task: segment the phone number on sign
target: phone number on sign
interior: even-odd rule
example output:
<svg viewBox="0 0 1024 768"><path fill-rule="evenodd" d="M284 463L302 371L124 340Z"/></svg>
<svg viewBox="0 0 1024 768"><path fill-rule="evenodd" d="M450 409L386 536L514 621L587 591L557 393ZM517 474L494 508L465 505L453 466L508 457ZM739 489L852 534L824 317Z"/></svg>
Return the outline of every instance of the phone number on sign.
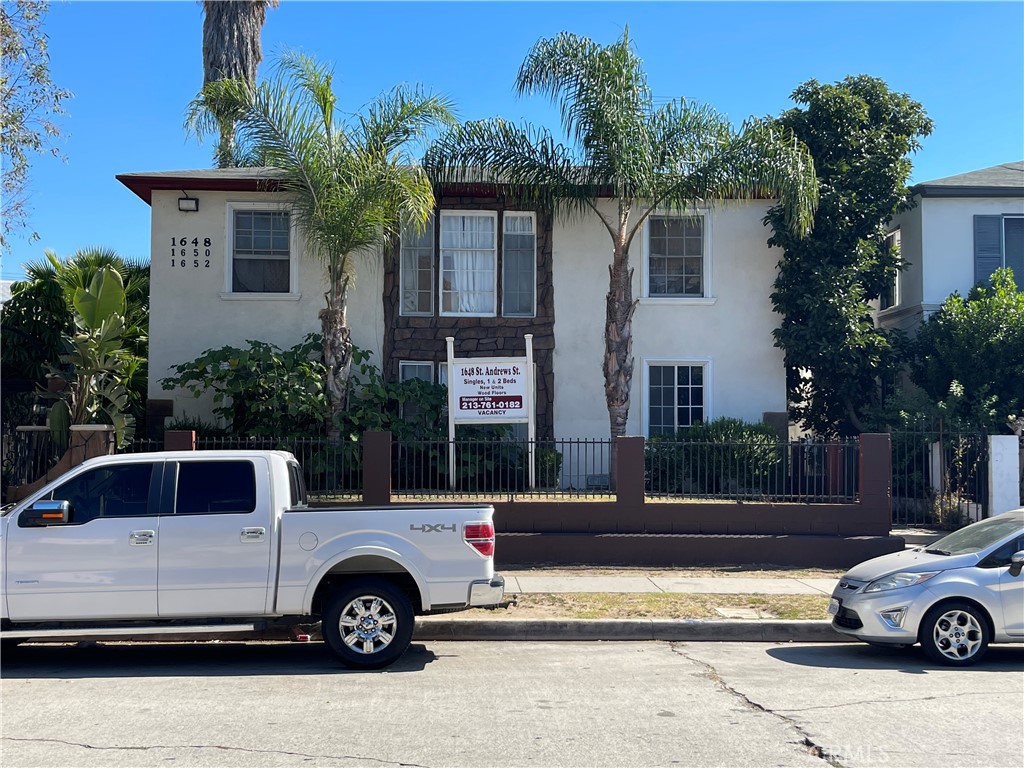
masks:
<svg viewBox="0 0 1024 768"><path fill-rule="evenodd" d="M523 406L523 398L520 396L510 396L505 398L487 397L461 397L459 400L459 410L472 410L521 409Z"/></svg>

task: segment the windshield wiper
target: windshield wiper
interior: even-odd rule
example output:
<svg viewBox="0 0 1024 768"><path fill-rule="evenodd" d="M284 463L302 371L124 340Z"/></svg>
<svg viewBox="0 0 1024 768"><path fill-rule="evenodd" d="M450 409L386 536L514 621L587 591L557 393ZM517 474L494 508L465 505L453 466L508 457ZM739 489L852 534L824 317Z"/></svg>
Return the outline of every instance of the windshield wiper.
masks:
<svg viewBox="0 0 1024 768"><path fill-rule="evenodd" d="M926 549L924 550L926 553L946 556L950 556L951 552L945 550L937 549Z"/></svg>

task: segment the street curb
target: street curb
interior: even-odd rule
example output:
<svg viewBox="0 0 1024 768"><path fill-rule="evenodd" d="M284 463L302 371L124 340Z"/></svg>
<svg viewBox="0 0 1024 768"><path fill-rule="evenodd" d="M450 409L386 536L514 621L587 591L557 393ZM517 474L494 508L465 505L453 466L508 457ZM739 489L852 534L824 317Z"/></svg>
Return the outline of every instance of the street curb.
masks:
<svg viewBox="0 0 1024 768"><path fill-rule="evenodd" d="M593 640L630 641L755 642L852 642L853 638L834 631L829 621L784 620L600 619L519 619L514 620L456 619L441 617L418 617L413 636L414 640L501 641L578 641Z"/></svg>

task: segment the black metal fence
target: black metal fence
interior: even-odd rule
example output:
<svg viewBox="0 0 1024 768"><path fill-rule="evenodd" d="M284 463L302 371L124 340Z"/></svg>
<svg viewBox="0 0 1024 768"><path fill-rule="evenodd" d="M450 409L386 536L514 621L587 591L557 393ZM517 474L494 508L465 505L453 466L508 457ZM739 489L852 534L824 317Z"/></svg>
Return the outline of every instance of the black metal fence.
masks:
<svg viewBox="0 0 1024 768"><path fill-rule="evenodd" d="M892 498L893 520L894 525L935 527L953 529L988 515L988 440L985 434L922 430L891 433L892 457Z"/></svg>
<svg viewBox="0 0 1024 768"><path fill-rule="evenodd" d="M569 498L585 496L604 496L609 494L608 469L611 440L596 439L535 441L533 445L534 483L530 488L530 442L510 439L463 439L450 442L446 440L393 442L392 447L392 494L398 498L444 497L457 498L499 497L510 500L526 497L547 498ZM454 475L451 469L451 451L454 451Z"/></svg>
<svg viewBox="0 0 1024 768"><path fill-rule="evenodd" d="M859 442L855 439L829 442L814 441L776 442L762 439L748 442L711 442L656 438L647 444L646 455L647 493L652 496L671 498L715 499L785 502L852 503L858 499Z"/></svg>

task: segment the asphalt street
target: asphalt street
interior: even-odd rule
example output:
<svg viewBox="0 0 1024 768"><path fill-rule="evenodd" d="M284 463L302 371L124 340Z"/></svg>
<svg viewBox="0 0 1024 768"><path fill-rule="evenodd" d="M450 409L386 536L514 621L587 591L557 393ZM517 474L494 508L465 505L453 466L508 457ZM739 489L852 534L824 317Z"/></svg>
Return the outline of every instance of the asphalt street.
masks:
<svg viewBox="0 0 1024 768"><path fill-rule="evenodd" d="M1019 766L1024 764L1024 648L995 646L976 669L954 670L933 666L916 650L894 653L857 644L606 642L436 642L416 643L400 662L383 673L348 672L337 667L320 644L237 642L147 645L28 646L2 659L2 764L6 766L340 766L800 766Z"/></svg>

